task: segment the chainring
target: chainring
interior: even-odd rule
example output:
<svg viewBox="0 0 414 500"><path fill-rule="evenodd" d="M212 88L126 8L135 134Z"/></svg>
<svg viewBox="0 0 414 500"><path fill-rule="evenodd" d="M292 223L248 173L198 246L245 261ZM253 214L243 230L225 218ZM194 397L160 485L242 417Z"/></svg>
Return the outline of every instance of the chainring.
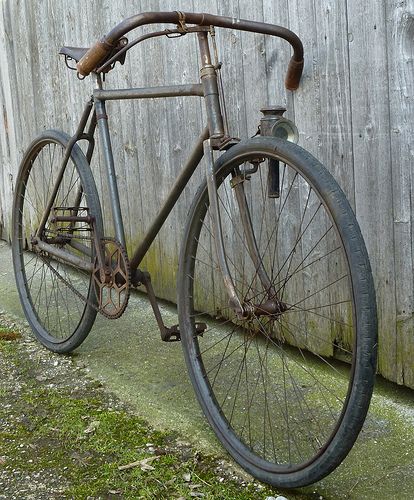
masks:
<svg viewBox="0 0 414 500"><path fill-rule="evenodd" d="M105 262L105 270L100 265L96 257L92 274L98 303L98 311L104 316L110 319L115 319L120 317L126 309L129 300L131 284L131 274L129 261L125 250L121 244L116 240L111 238L102 238L100 241Z"/></svg>

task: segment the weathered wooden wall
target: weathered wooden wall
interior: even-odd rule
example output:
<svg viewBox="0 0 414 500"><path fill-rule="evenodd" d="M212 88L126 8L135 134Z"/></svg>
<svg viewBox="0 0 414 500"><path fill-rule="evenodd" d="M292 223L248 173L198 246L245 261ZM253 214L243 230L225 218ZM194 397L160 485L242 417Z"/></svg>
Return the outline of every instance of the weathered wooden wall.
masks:
<svg viewBox="0 0 414 500"><path fill-rule="evenodd" d="M204 11L285 25L298 33L304 42L306 61L301 88L294 94L284 91L283 79L290 50L285 42L246 33L221 31L218 37L233 135L246 136L255 132L259 118L259 108L269 103L286 104L301 133L300 143L325 163L351 200L365 236L375 276L380 319L380 372L391 380L414 387L413 183L414 62L414 0L333 1L329 0L221 0L132 1L122 0L0 0L0 228L3 239L9 237L11 196L19 162L26 147L41 130L53 127L72 132L90 90L88 80L80 82L57 55L61 44L88 46L122 19L138 12L153 10ZM111 122L123 210L130 223L127 228L128 245L134 244L164 197L202 122L202 107L197 97L162 101L111 104ZM123 86L197 81L198 63L194 36L176 40L148 41L132 51L125 66L109 76L109 85ZM171 300L175 299L175 280L181 233L192 193L199 180L199 175L186 190L184 198L169 219L147 260L159 293ZM105 191L105 185L97 172L98 185Z"/></svg>

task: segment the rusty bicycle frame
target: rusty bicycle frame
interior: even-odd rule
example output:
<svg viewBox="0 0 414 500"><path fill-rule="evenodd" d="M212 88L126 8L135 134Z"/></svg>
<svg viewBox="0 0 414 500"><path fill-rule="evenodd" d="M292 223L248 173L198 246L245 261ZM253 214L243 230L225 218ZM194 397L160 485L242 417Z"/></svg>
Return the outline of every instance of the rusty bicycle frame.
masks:
<svg viewBox="0 0 414 500"><path fill-rule="evenodd" d="M271 291L270 281L261 264L248 210L242 181L233 183L242 218L249 252L260 279L270 291L268 301L261 305L260 310L249 311L237 295L227 262L222 239L221 223L216 190L213 150L221 150L230 148L237 140L229 135L221 109L217 70L217 66L212 63L208 35L214 35L214 26L271 35L283 38L291 44L293 53L288 69L285 84L287 88L293 90L298 87L303 67L303 48L300 39L292 32L284 28L269 24L206 14L175 12L151 12L137 15L123 21L103 39L87 50L79 49L83 54L77 65L78 72L82 77L92 73L95 86L92 97L86 105L76 132L68 143L57 180L36 235L37 248L82 269L92 273L94 265L52 244L41 240L40 235L44 229L73 147L80 140L88 140L86 159L90 163L95 147L94 133L98 129L108 183L115 237L125 250L124 225L121 210L105 101L132 99L163 98L181 96L195 96L204 98L207 114L207 125L196 142L187 161L172 186L167 198L130 259L131 283L135 287L144 284L164 341L180 340L178 326L169 328L164 325L148 273L138 267L204 155L207 161L206 176L216 242L216 250L220 269L229 298L229 303L238 316L247 317L249 313L262 314L274 314L282 311L284 306ZM148 38L165 35L182 35L197 32L201 62L200 82L193 84L107 90L103 88L102 74L108 72L118 61L123 63L126 53L131 47ZM130 42L123 36L137 27L156 23L174 23L178 28L149 33ZM102 247L95 240L94 245L98 261L105 270L105 265ZM55 215L55 221L76 221L81 218L74 213L71 217ZM87 254L91 252L78 243L74 243L80 251ZM70 57L75 53L66 48L62 53ZM204 328L202 324L197 326L201 333Z"/></svg>

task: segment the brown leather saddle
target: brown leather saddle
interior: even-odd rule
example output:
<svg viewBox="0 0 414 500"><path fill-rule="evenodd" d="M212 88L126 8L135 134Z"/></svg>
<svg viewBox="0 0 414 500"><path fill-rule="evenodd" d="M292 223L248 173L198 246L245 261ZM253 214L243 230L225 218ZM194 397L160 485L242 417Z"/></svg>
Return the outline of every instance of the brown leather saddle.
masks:
<svg viewBox="0 0 414 500"><path fill-rule="evenodd" d="M103 70L103 72L107 73L114 67L116 62L119 62L123 65L125 61L126 53L126 49L122 51L126 47L128 43L128 38L122 37L112 51L107 55L106 61L102 62L101 67L108 61L113 58L112 62L106 66ZM77 70L76 65L72 66L69 61L79 62L89 49L89 47L80 47L64 46L60 49L59 54L64 56L66 65L70 69ZM113 57L120 52L119 56L115 58Z"/></svg>

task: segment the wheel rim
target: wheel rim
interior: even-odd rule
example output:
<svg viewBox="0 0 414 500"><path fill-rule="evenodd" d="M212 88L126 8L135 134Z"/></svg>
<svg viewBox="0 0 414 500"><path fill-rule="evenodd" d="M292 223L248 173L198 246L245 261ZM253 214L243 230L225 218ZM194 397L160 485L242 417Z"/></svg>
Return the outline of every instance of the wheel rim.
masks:
<svg viewBox="0 0 414 500"><path fill-rule="evenodd" d="M192 374L205 412L230 452L265 470L277 473L301 471L321 456L335 435L345 412L353 382L356 345L356 326L351 274L346 253L336 225L327 210L327 203L318 196L313 180L303 178L299 171L285 161L279 163L281 195L279 199L267 198L266 160L245 185L246 198L252 213L252 221L261 257L274 285L288 307L286 312L276 316L252 317L247 320L236 319L228 306L228 299L221 281L215 254L206 190L190 234L185 287L189 298L185 306L190 334L186 336ZM265 303L267 295L248 254L248 247L240 218L235 211L237 203L227 178L238 163L242 173L244 162L239 161L223 169L224 180L218 193L228 263L236 289L245 302ZM195 334L194 321L207 321L209 329L200 337ZM268 256L262 256L267 248L277 249ZM250 159L257 158L257 154L251 153ZM266 200L258 204L258 196ZM272 220L279 222L272 227Z"/></svg>
<svg viewBox="0 0 414 500"><path fill-rule="evenodd" d="M22 170L16 196L15 233L17 248L17 274L24 292L20 290L23 305L27 318L41 340L55 345L68 341L89 319L86 313L96 301L90 282L90 274L62 263L45 252L39 252L35 243L35 234L57 178L65 151L65 145L53 139L45 139L32 148ZM81 216L91 215L78 170L74 159L70 157L53 205L56 215L72 215L76 213L68 207L83 207L75 214ZM78 257L83 255L80 251L75 249L72 245L80 244L87 248L91 256L85 259L92 262L92 233L90 224L83 222L70 223L66 222L52 222L52 213L47 220L42 238L50 242L59 237L60 243L52 243L59 248L63 248Z"/></svg>

